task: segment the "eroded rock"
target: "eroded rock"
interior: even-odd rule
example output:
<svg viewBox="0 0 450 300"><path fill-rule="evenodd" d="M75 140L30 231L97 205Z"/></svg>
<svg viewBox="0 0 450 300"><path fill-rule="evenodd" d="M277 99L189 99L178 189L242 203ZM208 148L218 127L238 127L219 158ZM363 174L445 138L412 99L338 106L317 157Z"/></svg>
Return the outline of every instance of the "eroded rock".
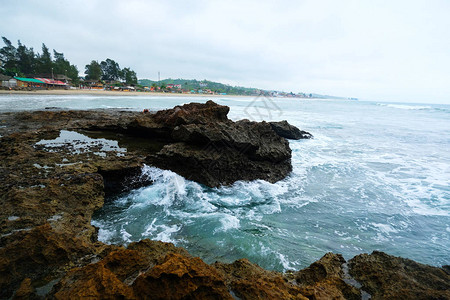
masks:
<svg viewBox="0 0 450 300"><path fill-rule="evenodd" d="M382 252L375 251L371 254L361 254L349 260L350 274L361 283L364 289L372 295L372 299L450 299L450 275L444 269L421 264L411 260L399 257L392 256Z"/></svg>

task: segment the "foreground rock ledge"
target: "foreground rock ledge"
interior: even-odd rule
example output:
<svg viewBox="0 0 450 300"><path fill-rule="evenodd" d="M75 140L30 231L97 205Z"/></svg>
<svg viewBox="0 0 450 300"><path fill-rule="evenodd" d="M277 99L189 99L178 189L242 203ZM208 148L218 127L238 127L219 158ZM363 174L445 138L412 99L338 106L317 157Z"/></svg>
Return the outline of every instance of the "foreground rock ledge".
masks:
<svg viewBox="0 0 450 300"><path fill-rule="evenodd" d="M105 193L115 194L130 188L152 183L146 178L139 177L142 165L164 161L163 165L189 177L198 164L207 164L217 157L219 162L208 175L195 175L192 179L212 186L231 183L239 179L255 179L246 173L219 174L235 156L239 163L259 170L258 176L272 182L282 178L290 171L290 148L282 135L298 136L298 132L286 133L289 124L252 123L248 121L232 122L227 119L228 108L209 102L203 105L192 104L153 114L112 111L57 111L6 113L0 115L0 176L2 184L0 190L0 298L31 299L75 299L79 298L104 299L293 299L360 299L362 295L372 294L372 299L450 299L448 267L440 268L428 266L379 252L359 255L347 262L340 255L330 253L304 270L284 274L265 270L245 259L229 264L217 263L210 265L171 244L147 240L131 244L126 248L97 242L97 229L91 225L92 213L103 205ZM89 145L86 141L49 148L37 142L44 140L52 140L60 135L60 130L75 131L98 137L94 131L109 132L109 138L118 138L129 151L119 153L117 149L105 149L99 145ZM193 158L190 167L179 168L169 161L183 162L189 157ZM268 171L264 165L277 165L274 171Z"/></svg>

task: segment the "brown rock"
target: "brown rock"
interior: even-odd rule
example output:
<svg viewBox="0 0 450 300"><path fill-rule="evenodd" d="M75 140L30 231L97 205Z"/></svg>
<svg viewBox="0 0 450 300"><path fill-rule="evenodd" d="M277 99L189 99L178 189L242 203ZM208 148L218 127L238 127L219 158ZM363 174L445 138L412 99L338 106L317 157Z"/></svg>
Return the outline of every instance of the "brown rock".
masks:
<svg viewBox="0 0 450 300"><path fill-rule="evenodd" d="M130 286L127 285L121 282L114 273L102 264L93 264L80 269L78 268L69 271L66 275L54 288L58 291L54 294L54 298L63 300L68 299L136 299Z"/></svg>
<svg viewBox="0 0 450 300"><path fill-rule="evenodd" d="M25 278L20 285L20 286L16 291L14 295L13 300L38 299L39 299L35 293L35 289L32 287L31 282L32 282L30 278Z"/></svg>
<svg viewBox="0 0 450 300"><path fill-rule="evenodd" d="M278 122L269 122L273 130L280 136L289 139L299 140L300 139L308 139L312 138L312 136L309 132L303 131L302 131L296 127L290 124L285 120Z"/></svg>
<svg viewBox="0 0 450 300"><path fill-rule="evenodd" d="M342 268L342 264L345 263L345 259L339 254L334 254L330 252L325 254L320 260L313 263L308 267L302 270L296 272L294 276L297 284L304 286L308 285L312 285L317 282L330 277L334 277L341 278L343 274Z"/></svg>
<svg viewBox="0 0 450 300"><path fill-rule="evenodd" d="M305 299L296 285L290 283L283 277L281 273L265 270L257 265L252 263L246 259L240 259L231 264L225 264L216 262L214 266L222 275L226 280L227 285L236 296L242 299Z"/></svg>
<svg viewBox="0 0 450 300"><path fill-rule="evenodd" d="M303 295L308 299L317 300L340 299L359 300L361 299L361 295L359 291L355 288L345 283L342 279L336 277L332 277L323 280L319 282L313 284L309 286L303 286L300 290Z"/></svg>
<svg viewBox="0 0 450 300"><path fill-rule="evenodd" d="M399 257L391 256L382 252L375 251L371 254L361 254L349 260L350 274L362 284L363 289L372 295L372 299L450 299L450 275L440 268L430 266L418 263L411 260Z"/></svg>
<svg viewBox="0 0 450 300"><path fill-rule="evenodd" d="M74 261L82 257L93 253L94 251L92 246L67 234L55 233L49 223L35 228L17 235L17 239L0 249L0 297L4 297L12 294L13 290L27 277L36 280L40 278L54 277L59 274Z"/></svg>
<svg viewBox="0 0 450 300"><path fill-rule="evenodd" d="M197 124L205 124L219 122L224 122L228 120L227 115L229 111L229 107L216 104L210 100L204 104L198 103L191 103L180 106L176 106L172 109L158 111L153 117L156 122L166 124L173 127L180 125L196 123Z"/></svg>
<svg viewBox="0 0 450 300"><path fill-rule="evenodd" d="M212 267L206 264L200 258L187 258L178 254L168 254L163 263L154 267L150 270L137 278L133 285L134 292L141 298L150 299L233 299L224 283L222 276Z"/></svg>
<svg viewBox="0 0 450 300"><path fill-rule="evenodd" d="M360 291L348 284L343 280L344 276L344 272L342 266L346 261L340 254L326 253L320 260L315 262L308 267L293 274L297 284L301 286L301 292L310 299L361 299Z"/></svg>

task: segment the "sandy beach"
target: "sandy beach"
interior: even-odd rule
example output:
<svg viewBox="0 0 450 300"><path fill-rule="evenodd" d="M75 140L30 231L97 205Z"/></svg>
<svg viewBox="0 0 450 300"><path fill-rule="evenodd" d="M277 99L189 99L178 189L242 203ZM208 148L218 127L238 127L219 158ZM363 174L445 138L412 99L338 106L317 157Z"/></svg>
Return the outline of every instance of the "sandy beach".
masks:
<svg viewBox="0 0 450 300"><path fill-rule="evenodd" d="M144 96L149 97L153 96L162 97L206 97L210 98L223 97L256 97L254 96L233 95L201 94L192 94L174 93L152 92L134 92L118 91L96 90L81 89L59 90L35 90L31 91L19 90L0 90L0 95L17 94L42 95L79 95L102 96Z"/></svg>

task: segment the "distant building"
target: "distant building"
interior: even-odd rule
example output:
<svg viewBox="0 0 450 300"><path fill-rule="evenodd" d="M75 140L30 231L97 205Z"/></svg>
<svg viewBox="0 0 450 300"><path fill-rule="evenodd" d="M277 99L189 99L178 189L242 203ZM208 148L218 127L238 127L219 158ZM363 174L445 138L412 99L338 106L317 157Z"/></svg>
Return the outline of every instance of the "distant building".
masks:
<svg viewBox="0 0 450 300"><path fill-rule="evenodd" d="M204 82L200 82L199 86L200 84L200 87L206 87L207 85L208 84Z"/></svg>
<svg viewBox="0 0 450 300"><path fill-rule="evenodd" d="M17 80L9 76L5 76L7 75L0 74L0 80L1 84L0 86L5 87L11 88L17 86Z"/></svg>
<svg viewBox="0 0 450 300"><path fill-rule="evenodd" d="M17 85L18 87L37 88L42 88L46 87L46 83L43 81L39 79L35 78L13 77L17 80Z"/></svg>
<svg viewBox="0 0 450 300"><path fill-rule="evenodd" d="M84 86L84 88L91 89L103 89L104 87L102 83L98 80L84 80L83 84Z"/></svg>
<svg viewBox="0 0 450 300"><path fill-rule="evenodd" d="M72 80L71 78L66 76L66 75L61 74L57 74L54 76L56 80L60 81L67 84L71 84Z"/></svg>
<svg viewBox="0 0 450 300"><path fill-rule="evenodd" d="M52 79L44 78L33 78L45 84L38 87L56 88L66 88L68 85L65 83L61 81Z"/></svg>

